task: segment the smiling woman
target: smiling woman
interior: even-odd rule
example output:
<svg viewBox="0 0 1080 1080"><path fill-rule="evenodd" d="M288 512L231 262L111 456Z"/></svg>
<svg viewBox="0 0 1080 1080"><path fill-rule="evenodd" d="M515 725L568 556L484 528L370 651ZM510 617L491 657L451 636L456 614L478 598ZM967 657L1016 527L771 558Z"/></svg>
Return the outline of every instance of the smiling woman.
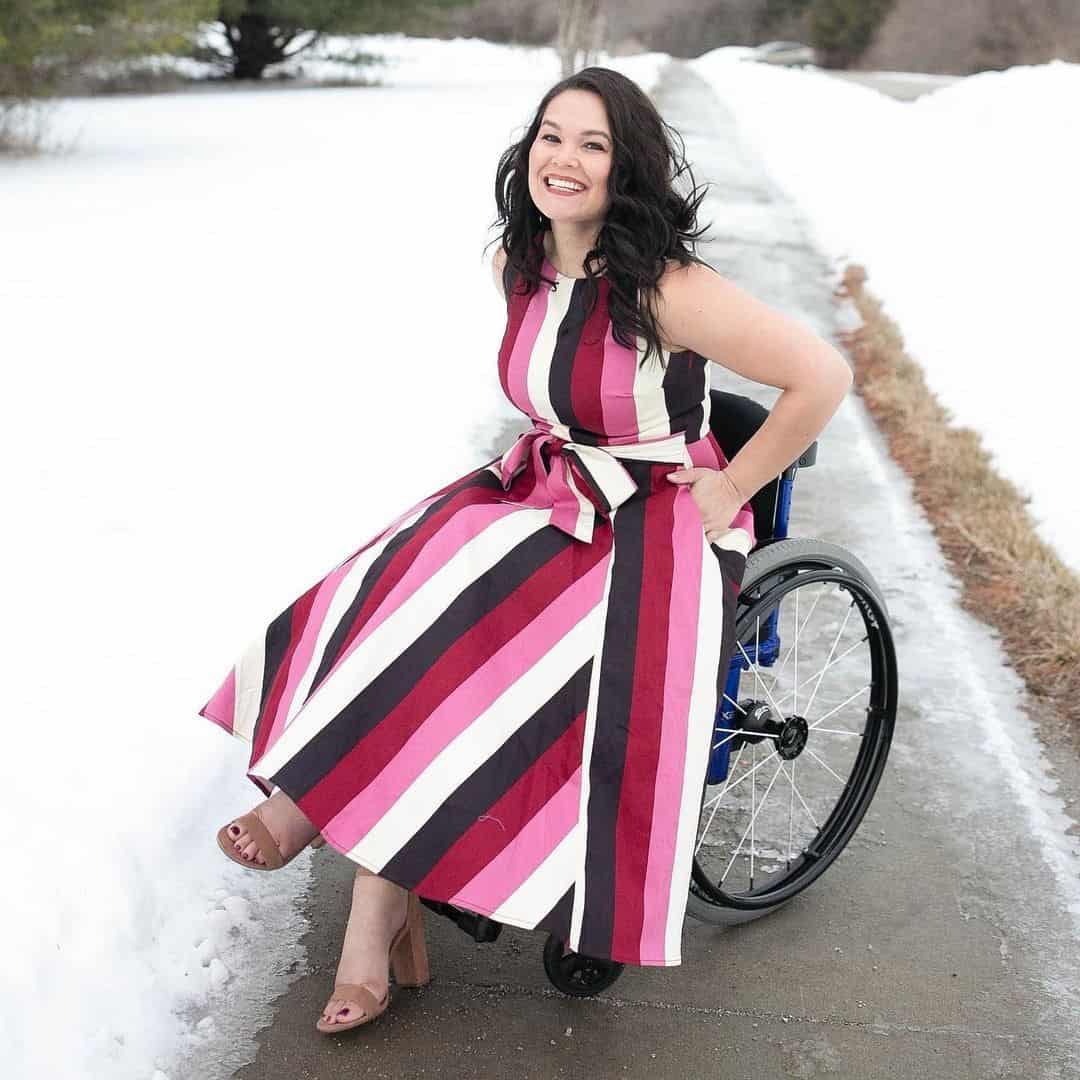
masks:
<svg viewBox="0 0 1080 1080"><path fill-rule="evenodd" d="M337 986L318 1030L333 1031L367 1021L387 1007L385 958L392 942L399 983L427 981L417 896L522 928L542 930L587 957L643 965L679 965L696 826L721 685L734 645L734 611L746 558L756 539L749 496L811 443L846 388L827 345L733 288L690 252L702 193L679 194L673 182L690 170L673 145L672 130L638 86L615 71L593 66L545 93L523 137L503 154L495 176L501 247L495 266L508 317L496 364L502 390L531 426L501 454L411 506L310 587L255 638L200 713L252 745L248 776L271 798L222 832L226 854L263 866L282 864L318 835L359 867ZM710 426L710 365L705 349L759 379L790 388L780 423L749 441L729 467Z"/></svg>

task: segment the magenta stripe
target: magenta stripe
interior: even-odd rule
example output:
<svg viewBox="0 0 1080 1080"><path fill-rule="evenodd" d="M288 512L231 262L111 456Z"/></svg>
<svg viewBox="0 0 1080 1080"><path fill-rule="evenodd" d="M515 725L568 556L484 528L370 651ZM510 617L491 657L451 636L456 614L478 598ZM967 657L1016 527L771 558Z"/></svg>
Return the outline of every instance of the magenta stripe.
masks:
<svg viewBox="0 0 1080 1080"><path fill-rule="evenodd" d="M506 378L510 400L531 417L537 414L528 392L528 373L532 351L548 311L549 303L549 290L542 284L531 298L521 323L508 361ZM544 362L548 362L550 358L545 358Z"/></svg>
<svg viewBox="0 0 1080 1080"><path fill-rule="evenodd" d="M326 618L328 610L341 582L348 574L358 558L359 554L328 574L319 585L305 625L290 661L286 685L280 697L277 710L271 722L270 733L265 745L268 749L274 744L287 725L287 720L297 690L312 660L320 630Z"/></svg>
<svg viewBox="0 0 1080 1080"><path fill-rule="evenodd" d="M526 824L509 844L450 899L449 903L482 912L495 912L529 878L578 823L579 817L581 765L571 777ZM521 912L524 918L532 913Z"/></svg>
<svg viewBox="0 0 1080 1080"><path fill-rule="evenodd" d="M601 601L608 560L603 559L574 583L439 703L390 762L378 774L371 783L332 819L324 831L340 848L351 848L378 822L428 767L440 768L436 759L457 736L476 722L477 718L503 693L536 665L537 659L555 647ZM403 835L400 840L403 846L410 837Z"/></svg>
<svg viewBox="0 0 1080 1080"><path fill-rule="evenodd" d="M614 340L612 327L609 322L604 341L601 392L605 432L611 437L620 438L633 435L634 440L638 438L637 414L634 396L634 379L637 360L635 352L620 345Z"/></svg>
<svg viewBox="0 0 1080 1080"><path fill-rule="evenodd" d="M665 947L669 904L681 902L668 894L673 872L685 767L689 712L695 675L695 658L702 583L702 546L704 539L701 518L688 487L681 485L674 501L672 540L677 557L673 565L668 616L668 645L660 739L659 760L664 766L664 775L655 786L643 900L642 935L640 945L642 962L662 963L666 960Z"/></svg>

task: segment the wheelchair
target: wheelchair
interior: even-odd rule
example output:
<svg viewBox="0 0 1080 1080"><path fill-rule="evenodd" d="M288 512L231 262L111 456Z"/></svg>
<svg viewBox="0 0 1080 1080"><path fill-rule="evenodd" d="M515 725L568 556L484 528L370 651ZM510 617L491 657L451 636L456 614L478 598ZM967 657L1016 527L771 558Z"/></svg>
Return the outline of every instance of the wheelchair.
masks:
<svg viewBox="0 0 1080 1080"><path fill-rule="evenodd" d="M818 879L844 849L866 812L884 770L894 727L898 693L896 658L884 595L866 567L844 548L823 540L788 537L788 521L796 472L816 463L817 442L751 499L757 541L749 554L736 608L735 645L715 719L713 744L703 788L686 913L707 924L732 927L774 912ZM626 965L577 953L549 933L542 955L546 974L556 989L575 997L596 995L612 985ZM765 421L769 411L748 397L712 389L710 426L729 461ZM420 898L430 910L447 917L477 941L495 941L503 924L443 902Z"/></svg>

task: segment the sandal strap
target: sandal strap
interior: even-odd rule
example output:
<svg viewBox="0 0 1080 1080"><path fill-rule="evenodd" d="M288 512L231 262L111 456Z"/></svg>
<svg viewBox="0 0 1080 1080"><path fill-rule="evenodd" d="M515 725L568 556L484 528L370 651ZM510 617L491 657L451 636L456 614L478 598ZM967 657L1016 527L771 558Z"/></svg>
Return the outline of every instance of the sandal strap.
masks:
<svg viewBox="0 0 1080 1080"><path fill-rule="evenodd" d="M377 1013L383 1011L388 1003L389 995L389 986L381 1001L376 998L372 990L363 984L336 984L330 996L330 1000L339 999L349 1000L360 1005L367 1016L373 1016Z"/></svg>
<svg viewBox="0 0 1080 1080"><path fill-rule="evenodd" d="M282 856L271 833L253 810L236 819L237 823L250 834L263 858L268 869L278 869L284 866L286 861Z"/></svg>

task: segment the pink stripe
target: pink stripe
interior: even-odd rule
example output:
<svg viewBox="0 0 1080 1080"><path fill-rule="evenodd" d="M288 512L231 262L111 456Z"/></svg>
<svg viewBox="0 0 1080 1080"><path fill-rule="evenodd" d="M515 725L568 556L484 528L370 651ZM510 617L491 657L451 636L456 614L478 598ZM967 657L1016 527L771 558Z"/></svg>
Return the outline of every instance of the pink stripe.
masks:
<svg viewBox="0 0 1080 1080"><path fill-rule="evenodd" d="M704 532L688 486L679 489L674 502L673 546L678 555L674 561L671 584L667 656L659 756L664 781L655 787L643 901L642 935L640 944L642 963L664 963L669 902L679 903L667 892L672 875L684 777L690 702L694 683L698 614L701 598L701 567Z"/></svg>
<svg viewBox="0 0 1080 1080"><path fill-rule="evenodd" d="M518 407L532 417L537 412L528 393L528 373L532 350L543 325L549 306L549 291L542 283L529 302L516 336L507 367L507 384L510 398Z"/></svg>
<svg viewBox="0 0 1080 1080"><path fill-rule="evenodd" d="M605 432L610 436L621 438L631 435L636 439L638 430L636 403L634 397L634 379L637 360L635 352L620 345L613 339L613 327L609 324L604 341L601 389Z"/></svg>
<svg viewBox="0 0 1080 1080"><path fill-rule="evenodd" d="M341 848L350 848L376 824L457 736L469 727L501 695L535 665L535 658L551 650L601 601L608 560L602 559L586 574L569 587L518 634L496 652L439 704L371 783L330 821L324 831ZM403 846L410 837L400 837Z"/></svg>
<svg viewBox="0 0 1080 1080"><path fill-rule="evenodd" d="M236 670L235 665L229 672L225 680L209 701L199 710L199 714L213 721L231 734L236 730L236 704L235 681Z"/></svg>
<svg viewBox="0 0 1080 1080"><path fill-rule="evenodd" d="M581 766L530 820L509 844L448 901L452 904L483 912L494 912L523 884L532 876L541 864L579 822Z"/></svg>

